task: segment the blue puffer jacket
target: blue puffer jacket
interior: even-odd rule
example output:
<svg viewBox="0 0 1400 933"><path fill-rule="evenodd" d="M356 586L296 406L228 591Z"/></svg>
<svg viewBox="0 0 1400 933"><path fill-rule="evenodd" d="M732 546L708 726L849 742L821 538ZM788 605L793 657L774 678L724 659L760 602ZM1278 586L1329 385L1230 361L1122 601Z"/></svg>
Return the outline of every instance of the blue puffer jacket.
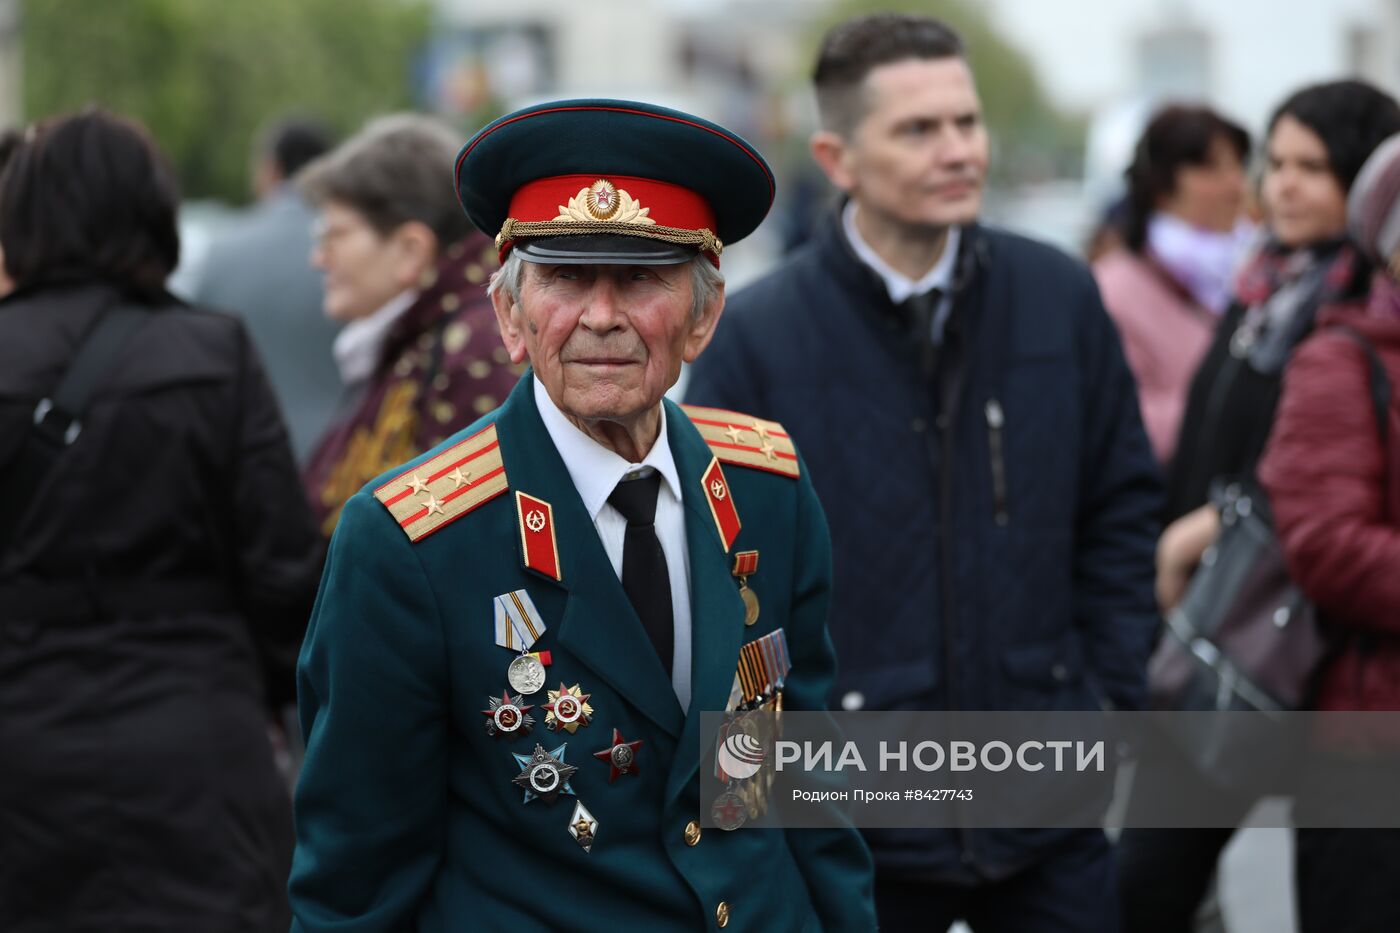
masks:
<svg viewBox="0 0 1400 933"><path fill-rule="evenodd" d="M832 697L834 708L1004 710L1136 708L1144 699L1146 662L1157 623L1152 576L1162 485L1139 415L1135 384L1089 271L1060 252L1022 237L975 226L963 230L946 339L936 348L853 252L835 220L779 269L731 298L713 343L695 365L687 401L745 411L782 422L802 451L830 524L836 568L830 626L840 666ZM867 833L880 869L893 875L967 882L1006 876L1034 862L1065 837L1062 831L896 830Z"/></svg>

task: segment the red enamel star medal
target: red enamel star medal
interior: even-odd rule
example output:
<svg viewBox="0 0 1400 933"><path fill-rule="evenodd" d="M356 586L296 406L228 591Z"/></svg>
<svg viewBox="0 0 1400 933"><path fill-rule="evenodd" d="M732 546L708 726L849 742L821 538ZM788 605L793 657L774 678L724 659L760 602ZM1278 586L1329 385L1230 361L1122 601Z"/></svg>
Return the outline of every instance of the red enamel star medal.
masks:
<svg viewBox="0 0 1400 933"><path fill-rule="evenodd" d="M485 725L488 734L494 737L511 736L517 733L528 734L535 721L527 712L534 707L522 704L522 696L511 696L508 691L504 691L499 699L493 696L488 698L489 708L481 712L487 717Z"/></svg>
<svg viewBox="0 0 1400 933"><path fill-rule="evenodd" d="M610 768L609 783L614 782L621 774L637 774L639 769L636 763L636 754L643 743L641 739L629 742L624 740L620 731L614 728L611 746L593 753L594 758L609 763Z"/></svg>

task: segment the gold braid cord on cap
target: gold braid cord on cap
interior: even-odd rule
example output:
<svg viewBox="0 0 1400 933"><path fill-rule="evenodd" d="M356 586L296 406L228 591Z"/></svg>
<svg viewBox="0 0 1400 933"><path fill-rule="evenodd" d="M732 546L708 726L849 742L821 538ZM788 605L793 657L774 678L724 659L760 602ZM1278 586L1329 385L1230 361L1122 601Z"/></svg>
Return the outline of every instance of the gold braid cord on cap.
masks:
<svg viewBox="0 0 1400 933"><path fill-rule="evenodd" d="M508 241L528 236L550 236L599 233L618 234L665 241L682 245L696 245L703 251L721 255L723 247L721 241L708 229L692 230L654 225L607 222L550 221L534 222L519 222L509 217L496 238L496 246L498 250Z"/></svg>

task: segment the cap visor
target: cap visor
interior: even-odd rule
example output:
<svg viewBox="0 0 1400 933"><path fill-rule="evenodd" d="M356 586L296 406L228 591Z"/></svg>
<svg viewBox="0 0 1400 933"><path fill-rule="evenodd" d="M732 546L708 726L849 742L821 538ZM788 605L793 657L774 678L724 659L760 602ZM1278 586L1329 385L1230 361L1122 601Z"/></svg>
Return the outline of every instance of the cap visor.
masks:
<svg viewBox="0 0 1400 933"><path fill-rule="evenodd" d="M636 265L665 265L683 263L697 256L700 248L633 236L610 234L581 234L564 236L524 238L516 242L512 249L524 260L537 263L563 265L581 264Z"/></svg>

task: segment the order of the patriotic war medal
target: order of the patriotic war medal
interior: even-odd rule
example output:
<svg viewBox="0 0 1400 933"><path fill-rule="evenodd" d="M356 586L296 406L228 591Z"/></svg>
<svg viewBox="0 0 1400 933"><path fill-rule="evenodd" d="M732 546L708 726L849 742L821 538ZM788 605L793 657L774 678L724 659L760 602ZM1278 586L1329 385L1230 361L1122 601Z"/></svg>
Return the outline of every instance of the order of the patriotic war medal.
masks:
<svg viewBox="0 0 1400 933"><path fill-rule="evenodd" d="M494 737L521 735L528 734L535 724L534 718L527 713L533 707L529 705L522 705L523 698L518 695L512 696L504 691L500 698L492 696L488 698L489 708L481 712L487 717L485 726L488 734Z"/></svg>
<svg viewBox="0 0 1400 933"><path fill-rule="evenodd" d="M569 833L585 852L591 852L599 825L596 819L581 801L577 801L567 828Z"/></svg>
<svg viewBox="0 0 1400 933"><path fill-rule="evenodd" d="M538 657L530 654L522 654L511 661L507 671L507 679L512 689L523 695L530 695L536 693L544 686L546 675L545 667Z"/></svg>
<svg viewBox="0 0 1400 933"><path fill-rule="evenodd" d="M575 795L568 780L577 771L576 767L565 763L566 745L561 744L558 748L548 752L538 743L531 755L512 754L522 770L511 780L524 791L524 802L528 803L537 798L544 800L548 805L554 803L560 794Z"/></svg>
<svg viewBox="0 0 1400 933"><path fill-rule="evenodd" d="M581 693L579 683L567 688L562 682L558 691L552 690L548 692L549 702L542 707L547 711L545 725L551 731L566 731L573 735L580 726L590 725L593 707L587 702L591 694Z"/></svg>
<svg viewBox="0 0 1400 933"><path fill-rule="evenodd" d="M613 731L612 743L609 747L593 753L593 757L610 765L609 783L615 782L616 778L624 774L637 774L639 770L635 760L637 752L643 744L642 740L626 741L616 727Z"/></svg>

